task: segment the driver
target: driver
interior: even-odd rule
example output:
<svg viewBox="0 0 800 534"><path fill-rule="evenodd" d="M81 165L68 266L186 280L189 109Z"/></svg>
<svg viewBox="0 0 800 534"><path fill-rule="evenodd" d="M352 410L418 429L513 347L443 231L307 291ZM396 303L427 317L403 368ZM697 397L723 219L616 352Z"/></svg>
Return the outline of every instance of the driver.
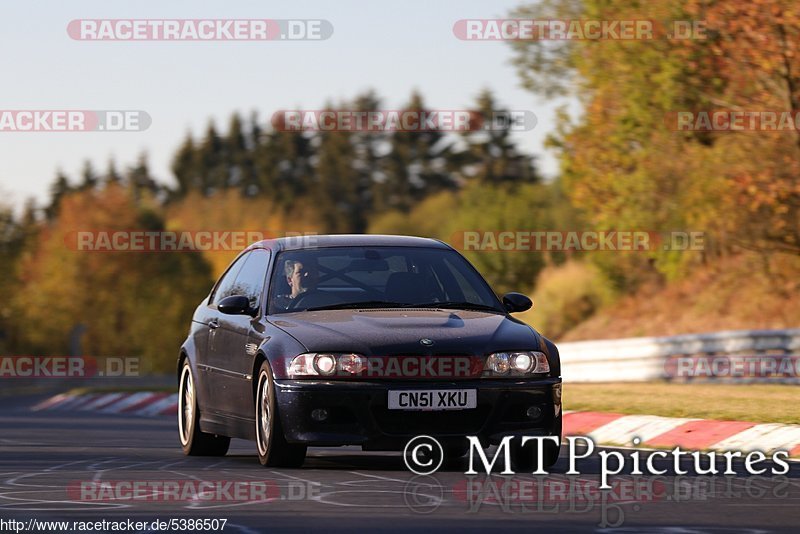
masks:
<svg viewBox="0 0 800 534"><path fill-rule="evenodd" d="M284 272L290 293L276 296L276 304L285 309L289 309L292 305L293 300L307 291L315 289L318 277L316 269L314 265L296 260L289 259L284 262Z"/></svg>

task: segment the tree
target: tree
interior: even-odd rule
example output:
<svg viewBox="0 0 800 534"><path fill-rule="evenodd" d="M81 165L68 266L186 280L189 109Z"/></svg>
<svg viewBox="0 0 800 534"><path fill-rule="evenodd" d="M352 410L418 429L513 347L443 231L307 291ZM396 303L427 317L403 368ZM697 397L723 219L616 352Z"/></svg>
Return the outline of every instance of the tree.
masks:
<svg viewBox="0 0 800 534"><path fill-rule="evenodd" d="M366 215L361 209L361 187L359 181L359 173L354 167L354 163L357 159L356 148L352 142L352 133L348 131L324 131L315 136L318 143L314 167L315 179L311 195L315 203L319 207L326 233L342 233L363 232L366 228ZM333 109L331 105L326 109Z"/></svg>
<svg viewBox="0 0 800 534"><path fill-rule="evenodd" d="M50 188L50 200L49 204L45 209L46 218L50 219L54 218L58 212L58 208L63 197L72 190L67 177L60 168L56 174L56 178Z"/></svg>
<svg viewBox="0 0 800 534"><path fill-rule="evenodd" d="M142 372L170 372L192 311L207 292L211 279L208 266L199 254L171 252L92 251L76 247L75 232L95 232L128 231L132 229L164 230L164 220L152 210L138 208L129 190L119 184L111 184L102 190L73 192L64 197L57 217L43 225L33 241L16 260L17 286L9 301L13 310L13 329L18 337L19 346L28 352L44 355L63 355L68 353L71 333L76 324L87 327L82 346L87 355L97 357L140 357Z"/></svg>
<svg viewBox="0 0 800 534"><path fill-rule="evenodd" d="M135 165L127 169L125 180L132 193L135 202L140 206L145 199L150 199L154 201L163 193L163 189L150 173L147 156L144 152L139 157Z"/></svg>
<svg viewBox="0 0 800 534"><path fill-rule="evenodd" d="M197 151L194 141L191 134L187 134L182 144L177 151L173 158L171 170L177 181L177 189L173 192L173 196L181 197L193 190L197 190L202 189L203 185L199 175L201 171L198 164Z"/></svg>
<svg viewBox="0 0 800 534"><path fill-rule="evenodd" d="M225 160L225 150L223 141L218 134L212 121L208 126L204 137L197 151L197 164L201 182L199 187L202 193L206 195L212 195L216 190L227 188L229 177L229 169Z"/></svg>
<svg viewBox="0 0 800 534"><path fill-rule="evenodd" d="M388 138L389 152L382 158L383 162L379 176L375 181L375 210L396 209L407 211L416 203L429 196L443 190L455 190L458 185L453 172L448 169L448 162L451 157L452 141L445 132L435 131L396 131ZM411 96L409 103L404 107L404 111L424 113L430 111L426 108L422 95L415 91Z"/></svg>
<svg viewBox="0 0 800 534"><path fill-rule="evenodd" d="M231 118L228 133L225 139L223 148L225 164L228 168L228 175L225 186L240 188L243 194L248 194L248 190L257 183L251 148L248 144L248 137L246 133L240 116L235 112Z"/></svg>
<svg viewBox="0 0 800 534"><path fill-rule="evenodd" d="M77 189L81 191L88 191L96 189L99 183L99 179L95 172L91 162L87 160L84 164L81 174L81 182Z"/></svg>
<svg viewBox="0 0 800 534"><path fill-rule="evenodd" d="M800 251L796 136L747 132L677 132L665 118L678 111L786 109L796 104L798 13L797 4L776 0L709 2L699 0L686 3L675 0L631 5L623 0L545 1L546 17L598 20L706 20L708 39L670 39L661 33L653 40L616 40L514 41L515 61L527 86L542 95L562 94L570 86L585 108L577 122L564 122L550 143L560 150L562 175L571 202L586 214L590 223L601 230L696 231L706 232L706 254L692 254L656 249L648 255L619 255L601 260L622 279L636 279L653 266L666 277L680 276L710 256L748 248ZM523 7L516 15L532 14L535 7Z"/></svg>
<svg viewBox="0 0 800 534"><path fill-rule="evenodd" d="M511 129L500 125L495 127L493 117L507 115L508 111L500 108L490 90L483 90L476 99L478 120L474 122L479 128L462 134L466 147L457 155L455 160L462 171L466 179L473 179L486 184L533 183L538 181L532 158L519 152L511 137Z"/></svg>

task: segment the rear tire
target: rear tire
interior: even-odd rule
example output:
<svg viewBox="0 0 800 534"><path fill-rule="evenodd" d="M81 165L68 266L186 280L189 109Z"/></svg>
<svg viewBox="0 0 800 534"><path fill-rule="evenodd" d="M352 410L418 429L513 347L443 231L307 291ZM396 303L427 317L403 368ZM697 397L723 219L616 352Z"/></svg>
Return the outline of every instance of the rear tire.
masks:
<svg viewBox="0 0 800 534"><path fill-rule="evenodd" d="M223 456L227 453L230 443L230 438L202 432L199 428L199 417L197 393L189 362L185 360L181 372L178 401L178 423L179 437L184 455L190 456Z"/></svg>
<svg viewBox="0 0 800 534"><path fill-rule="evenodd" d="M280 422L275 395L274 381L268 362L264 361L258 373L257 387L255 395L255 412L256 438L259 461L262 466L279 467L300 467L305 461L307 446L298 444L291 444L286 441Z"/></svg>

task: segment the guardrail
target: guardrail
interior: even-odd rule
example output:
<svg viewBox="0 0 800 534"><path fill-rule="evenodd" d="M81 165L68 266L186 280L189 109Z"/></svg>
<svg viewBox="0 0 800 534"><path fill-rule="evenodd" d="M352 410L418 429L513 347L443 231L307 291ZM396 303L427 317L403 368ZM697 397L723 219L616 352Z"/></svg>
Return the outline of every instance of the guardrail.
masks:
<svg viewBox="0 0 800 534"><path fill-rule="evenodd" d="M773 382L800 383L800 329L781 330L746 330L661 337L651 337L558 343L562 364L562 375L565 381L576 382L646 381L662 379L680 381L707 380L738 382L769 381Z"/></svg>

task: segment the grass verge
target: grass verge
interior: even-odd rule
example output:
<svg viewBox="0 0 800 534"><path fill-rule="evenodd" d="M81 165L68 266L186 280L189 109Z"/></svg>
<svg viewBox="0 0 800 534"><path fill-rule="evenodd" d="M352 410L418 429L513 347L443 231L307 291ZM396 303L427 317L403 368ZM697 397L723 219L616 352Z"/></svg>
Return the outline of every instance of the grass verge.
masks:
<svg viewBox="0 0 800 534"><path fill-rule="evenodd" d="M178 386L155 386L147 387L125 386L91 387L81 387L73 388L66 393L71 395L97 394L114 393L135 393L143 391L158 393L177 393Z"/></svg>
<svg viewBox="0 0 800 534"><path fill-rule="evenodd" d="M763 423L777 423L800 424L800 413L797 408L800 397L800 386L777 384L680 384L661 382L643 383L565 383L563 394L564 410L594 411L710 419L749 421Z"/></svg>

